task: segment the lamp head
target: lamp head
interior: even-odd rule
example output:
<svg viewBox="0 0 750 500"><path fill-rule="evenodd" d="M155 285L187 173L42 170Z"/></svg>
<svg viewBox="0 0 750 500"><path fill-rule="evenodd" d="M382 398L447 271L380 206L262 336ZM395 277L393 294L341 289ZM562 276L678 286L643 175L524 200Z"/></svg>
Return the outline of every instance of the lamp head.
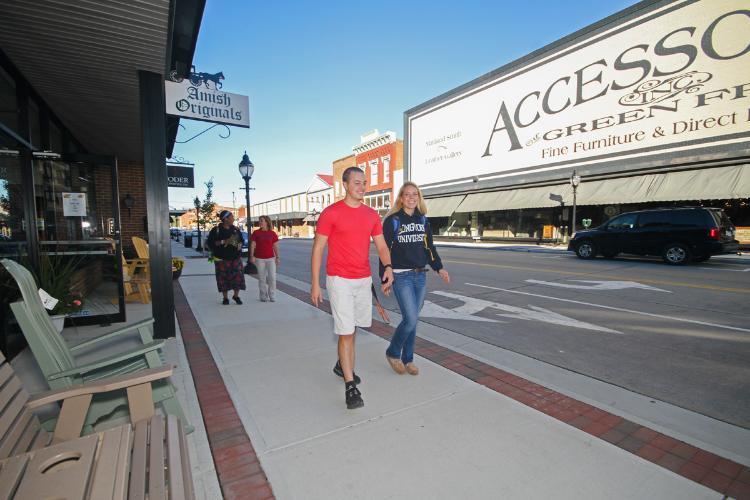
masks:
<svg viewBox="0 0 750 500"><path fill-rule="evenodd" d="M252 177L254 170L254 165L250 160L245 150L242 160L239 164L239 171L242 177L250 179Z"/></svg>
<svg viewBox="0 0 750 500"><path fill-rule="evenodd" d="M581 180L581 176L577 175L575 171L574 170L570 178L570 182L571 186L575 188L579 186Z"/></svg>

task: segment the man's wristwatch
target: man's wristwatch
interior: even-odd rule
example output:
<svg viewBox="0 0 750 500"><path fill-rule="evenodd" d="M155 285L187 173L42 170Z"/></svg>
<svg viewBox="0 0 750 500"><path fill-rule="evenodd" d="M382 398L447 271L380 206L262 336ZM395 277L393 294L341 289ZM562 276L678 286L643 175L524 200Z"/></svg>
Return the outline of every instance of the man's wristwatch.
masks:
<svg viewBox="0 0 750 500"><path fill-rule="evenodd" d="M385 268L383 269L391 268L392 270L392 267L393 269L392 264L387 264L383 266Z"/></svg>

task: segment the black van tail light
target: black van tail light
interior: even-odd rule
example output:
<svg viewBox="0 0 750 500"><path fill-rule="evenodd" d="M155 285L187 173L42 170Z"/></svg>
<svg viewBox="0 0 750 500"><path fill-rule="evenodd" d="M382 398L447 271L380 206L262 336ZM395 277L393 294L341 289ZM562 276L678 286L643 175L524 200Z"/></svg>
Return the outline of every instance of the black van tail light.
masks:
<svg viewBox="0 0 750 500"><path fill-rule="evenodd" d="M709 237L710 239L719 240L720 238L720 229L716 227L714 227L709 230Z"/></svg>

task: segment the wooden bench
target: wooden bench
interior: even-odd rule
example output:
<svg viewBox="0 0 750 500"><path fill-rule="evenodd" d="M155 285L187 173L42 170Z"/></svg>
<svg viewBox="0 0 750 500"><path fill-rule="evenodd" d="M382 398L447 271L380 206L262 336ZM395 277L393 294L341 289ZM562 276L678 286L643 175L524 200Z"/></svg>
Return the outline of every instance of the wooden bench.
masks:
<svg viewBox="0 0 750 500"><path fill-rule="evenodd" d="M44 393L30 399L9 363L0 353L0 499L34 500L43 498L78 499L195 499L189 456L183 425L175 415L162 416L155 414L151 393L151 382L170 376L173 368L165 367L145 370L136 374L109 378L71 388ZM79 438L92 395L122 389L127 391L131 422ZM42 428L32 409L60 401L63 405L53 434Z"/></svg>

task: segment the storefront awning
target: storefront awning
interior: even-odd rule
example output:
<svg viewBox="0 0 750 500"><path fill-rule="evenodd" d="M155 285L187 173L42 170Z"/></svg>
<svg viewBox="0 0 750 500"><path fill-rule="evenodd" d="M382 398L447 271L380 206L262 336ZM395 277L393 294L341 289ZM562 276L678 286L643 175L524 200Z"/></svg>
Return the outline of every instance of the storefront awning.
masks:
<svg viewBox="0 0 750 500"><path fill-rule="evenodd" d="M736 165L732 166L657 174L652 174L634 177L596 181L588 183L582 182L578 189L578 205L597 205L627 203L729 199L750 198L750 165Z"/></svg>
<svg viewBox="0 0 750 500"><path fill-rule="evenodd" d="M486 193L476 193L467 195L465 201L464 199L455 211L460 212L487 211L496 209L498 199L502 193L500 192L490 192Z"/></svg>
<svg viewBox="0 0 750 500"><path fill-rule="evenodd" d="M503 191L490 193L483 193L469 194L455 212L491 211L498 210L532 208L553 207L560 206L560 200L572 203L572 190L568 184Z"/></svg>
<svg viewBox="0 0 750 500"><path fill-rule="evenodd" d="M442 217L451 215L466 197L466 195L458 195L456 196L452 196L441 198L424 199L425 203L426 203L429 217Z"/></svg>
<svg viewBox="0 0 750 500"><path fill-rule="evenodd" d="M735 165L686 171L662 173L592 181L583 180L577 190L577 205L601 205L652 202L685 201L750 198L750 165ZM445 216L456 212L460 213L535 208L558 207L563 202L567 207L573 204L573 188L567 183L558 185L469 194L461 202L462 196L427 199L429 217Z"/></svg>
<svg viewBox="0 0 750 500"><path fill-rule="evenodd" d="M287 213L282 213L270 215L268 216L273 220L283 220L304 219L308 215L307 212L285 212Z"/></svg>
<svg viewBox="0 0 750 500"><path fill-rule="evenodd" d="M17 0L3 3L0 9L0 47L71 132L90 152L117 155L120 160L143 161L143 155L138 70L163 74L173 69L182 70L189 68L196 42L205 0L191 0L176 2L161 0L148 0L136 2L105 0L94 2L61 2L53 0ZM176 119L169 134L172 138L177 128ZM57 153L60 146L53 143Z"/></svg>

